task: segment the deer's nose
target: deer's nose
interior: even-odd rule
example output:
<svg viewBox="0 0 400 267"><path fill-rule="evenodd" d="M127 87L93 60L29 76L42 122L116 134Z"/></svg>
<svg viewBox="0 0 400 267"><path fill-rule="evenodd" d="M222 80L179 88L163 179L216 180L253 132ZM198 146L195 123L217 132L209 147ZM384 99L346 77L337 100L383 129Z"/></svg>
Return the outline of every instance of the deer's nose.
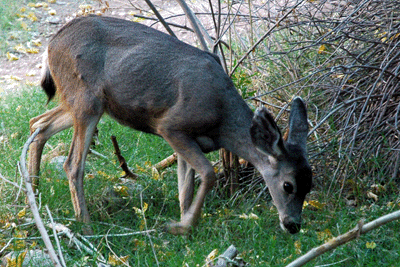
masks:
<svg viewBox="0 0 400 267"><path fill-rule="evenodd" d="M301 223L296 222L291 219L292 218L286 217L281 223L281 225L283 229L291 234L295 234L299 232L301 228Z"/></svg>

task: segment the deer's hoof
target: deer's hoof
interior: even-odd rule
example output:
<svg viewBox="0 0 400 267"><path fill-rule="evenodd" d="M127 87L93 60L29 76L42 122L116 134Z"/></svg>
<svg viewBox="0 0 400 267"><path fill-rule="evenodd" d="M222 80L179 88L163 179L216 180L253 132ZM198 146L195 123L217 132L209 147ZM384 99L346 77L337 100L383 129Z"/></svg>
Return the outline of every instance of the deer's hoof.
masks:
<svg viewBox="0 0 400 267"><path fill-rule="evenodd" d="M190 233L193 226L185 224L181 222L170 222L172 223L168 223L165 227L165 231L171 234L176 235L186 235Z"/></svg>
<svg viewBox="0 0 400 267"><path fill-rule="evenodd" d="M82 227L82 231L83 235L92 235L94 234L93 230L89 224L84 224Z"/></svg>

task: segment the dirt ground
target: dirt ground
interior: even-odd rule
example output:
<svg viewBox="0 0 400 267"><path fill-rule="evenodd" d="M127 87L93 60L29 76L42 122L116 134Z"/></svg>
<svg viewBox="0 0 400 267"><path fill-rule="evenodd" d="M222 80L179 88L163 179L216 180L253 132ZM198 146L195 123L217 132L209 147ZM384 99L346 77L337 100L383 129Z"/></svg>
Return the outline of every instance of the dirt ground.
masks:
<svg viewBox="0 0 400 267"><path fill-rule="evenodd" d="M12 36L19 33L14 33L10 32L8 40L9 46L7 52L11 53L18 57L18 60L12 61L5 55L0 58L0 93L9 93L19 89L25 84L38 85L40 80L41 56L51 35L68 19L79 10L79 5L78 1L73 1L63 2L59 1L52 4L48 3L48 8L44 7L31 7L25 6L20 8L26 8L26 12L21 12L21 14L28 14L32 12L38 20L34 21L22 18L18 21L26 23L28 29L26 34L28 34L30 41L26 44L21 44L27 47L31 46L30 42L34 40L42 45L32 47L39 50L38 53L32 53L18 52L14 47L18 45L20 41L15 41ZM49 12L50 9L55 11L55 15L50 15Z"/></svg>
<svg viewBox="0 0 400 267"><path fill-rule="evenodd" d="M101 3L98 0L86 1L84 5L82 0L56 1L54 3L42 2L47 3L47 7L40 4L35 7L25 6L26 11L20 13L26 16L30 13L34 14L37 20L33 21L25 17L20 19L19 21L26 23L28 29L29 41L21 44L26 48L33 48L38 49L38 53L29 53L18 51L14 48L21 42L14 40L12 36L19 33L9 33L8 47L7 51L18 57L18 60L12 61L5 55L0 57L0 95L10 93L21 88L25 85L39 85L41 69L41 57L51 36L64 24L75 17L80 15L84 12L104 13L105 15L140 21L142 23L150 25L158 29L163 30L160 24L154 25L154 20L141 19L134 16L137 15L152 18L154 18L154 15L144 1L131 0L109 1L109 6L106 12L101 10L106 6L105 2ZM170 0L164 1L158 0L152 2L164 17L173 16L183 13L176 1ZM193 36L185 31L180 31L179 38L185 39L189 42L193 43ZM174 18L174 23L178 22L181 25L186 25L186 18L180 15ZM40 46L32 45L33 42L42 44Z"/></svg>

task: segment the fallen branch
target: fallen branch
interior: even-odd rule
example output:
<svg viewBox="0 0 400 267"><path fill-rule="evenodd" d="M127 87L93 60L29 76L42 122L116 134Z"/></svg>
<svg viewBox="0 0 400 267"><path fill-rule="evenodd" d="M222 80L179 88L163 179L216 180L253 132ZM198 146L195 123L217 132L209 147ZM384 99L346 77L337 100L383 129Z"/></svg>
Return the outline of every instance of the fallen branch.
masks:
<svg viewBox="0 0 400 267"><path fill-rule="evenodd" d="M232 261L238 254L238 251L235 246L232 245L228 247L228 248L223 254L218 257L218 260L215 266L216 267L224 267L228 266L228 263Z"/></svg>
<svg viewBox="0 0 400 267"><path fill-rule="evenodd" d="M66 236L70 239L70 242L74 243L79 251L87 253L91 255L96 255L98 260L101 262L105 263L107 262L105 258L102 255L87 239L80 235L72 232L69 228L64 225L59 223L55 223L51 222L51 223L47 225L54 230L53 231L57 232Z"/></svg>
<svg viewBox="0 0 400 267"><path fill-rule="evenodd" d="M46 247L48 250L48 254L54 265L54 266L59 267L63 266L60 262L55 251L42 221L40 217L38 208L35 201L35 197L32 186L32 182L28 172L26 168L26 156L30 145L41 130L40 128L37 128L35 132L30 136L24 145L19 162L21 175L24 177L26 188L26 193L29 205L33 214L35 222L41 235Z"/></svg>
<svg viewBox="0 0 400 267"><path fill-rule="evenodd" d="M318 247L314 248L285 267L297 267L302 266L322 254L348 242L358 237L362 234L364 234L379 227L392 221L400 219L400 210L399 210L383 216L369 223L365 224L361 221L360 221L355 228L344 234L332 239L326 243Z"/></svg>
<svg viewBox="0 0 400 267"><path fill-rule="evenodd" d="M206 260L206 264L202 266L215 267L228 267L226 266L239 267L246 266L246 263L241 259L235 257L237 256L239 252L238 251L234 245L230 245L223 254L219 255L221 256L216 257L216 253L218 253L217 249L213 250L207 257ZM216 263L212 263L215 262L216 260Z"/></svg>
<svg viewBox="0 0 400 267"><path fill-rule="evenodd" d="M120 166L125 173L125 177L128 177L133 179L137 179L137 175L131 172L128 167L125 159L121 154L121 152L115 136L111 136L111 138L115 151L115 153L117 157L119 162L120 162Z"/></svg>
<svg viewBox="0 0 400 267"><path fill-rule="evenodd" d="M177 155L178 154L174 153L173 154L164 159L157 163L152 167L156 168L159 171L168 167L169 167L174 164L177 160Z"/></svg>

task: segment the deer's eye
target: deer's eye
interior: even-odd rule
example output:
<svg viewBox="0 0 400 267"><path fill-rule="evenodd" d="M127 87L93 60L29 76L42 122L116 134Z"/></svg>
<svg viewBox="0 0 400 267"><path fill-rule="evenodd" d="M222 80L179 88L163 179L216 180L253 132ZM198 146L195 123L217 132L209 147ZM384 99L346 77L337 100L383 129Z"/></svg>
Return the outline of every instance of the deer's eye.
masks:
<svg viewBox="0 0 400 267"><path fill-rule="evenodd" d="M292 194L294 189L293 185L289 182L284 182L283 187L284 191L289 194Z"/></svg>

